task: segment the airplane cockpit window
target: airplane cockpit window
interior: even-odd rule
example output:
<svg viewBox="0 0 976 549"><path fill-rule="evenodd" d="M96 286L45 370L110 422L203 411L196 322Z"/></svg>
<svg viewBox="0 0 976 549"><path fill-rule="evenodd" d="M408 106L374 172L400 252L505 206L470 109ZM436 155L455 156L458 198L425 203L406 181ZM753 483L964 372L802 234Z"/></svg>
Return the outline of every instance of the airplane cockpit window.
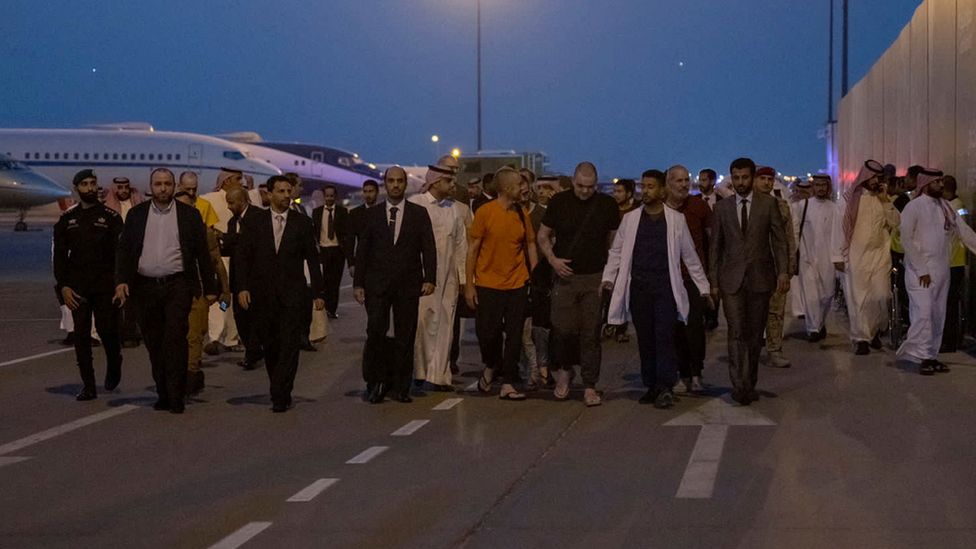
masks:
<svg viewBox="0 0 976 549"><path fill-rule="evenodd" d="M223 151L223 157L233 160L243 160L247 157L244 154L238 151Z"/></svg>
<svg viewBox="0 0 976 549"><path fill-rule="evenodd" d="M352 158L350 157L340 157L338 158L338 162L341 166L348 167L353 167L354 163Z"/></svg>

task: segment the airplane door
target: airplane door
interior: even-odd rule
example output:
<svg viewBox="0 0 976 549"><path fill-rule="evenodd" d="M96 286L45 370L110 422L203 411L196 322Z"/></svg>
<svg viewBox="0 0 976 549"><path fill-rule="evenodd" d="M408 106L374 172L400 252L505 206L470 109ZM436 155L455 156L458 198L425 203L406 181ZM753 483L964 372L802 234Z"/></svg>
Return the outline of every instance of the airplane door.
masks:
<svg viewBox="0 0 976 549"><path fill-rule="evenodd" d="M315 176L322 176L323 170L324 157L323 153L319 151L311 152L312 168L312 174Z"/></svg>
<svg viewBox="0 0 976 549"><path fill-rule="evenodd" d="M202 162L202 145L194 144L190 144L188 147L187 161L188 165L193 166L200 166Z"/></svg>

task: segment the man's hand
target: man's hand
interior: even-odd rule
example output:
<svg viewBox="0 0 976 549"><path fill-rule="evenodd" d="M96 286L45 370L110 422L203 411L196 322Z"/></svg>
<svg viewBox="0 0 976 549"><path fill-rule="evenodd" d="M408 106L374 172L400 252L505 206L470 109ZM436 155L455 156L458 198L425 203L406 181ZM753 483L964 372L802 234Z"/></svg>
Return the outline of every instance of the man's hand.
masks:
<svg viewBox="0 0 976 549"><path fill-rule="evenodd" d="M716 310L716 301L711 294L703 294L702 297L705 301L706 305L709 310Z"/></svg>
<svg viewBox="0 0 976 549"><path fill-rule="evenodd" d="M784 295L788 293L790 289L790 276L786 273L778 275L778 281L777 290L779 293Z"/></svg>
<svg viewBox="0 0 976 549"><path fill-rule="evenodd" d="M718 303L720 298L720 288L718 287L712 287L711 289L711 293L710 293L713 303Z"/></svg>
<svg viewBox="0 0 976 549"><path fill-rule="evenodd" d="M355 266L350 265L348 270L350 278L353 279L355 276Z"/></svg>
<svg viewBox="0 0 976 549"><path fill-rule="evenodd" d="M325 306L325 301L321 298L317 298L313 300L313 304L314 310L319 311L324 310Z"/></svg>
<svg viewBox="0 0 976 549"><path fill-rule="evenodd" d="M365 305L365 293L364 288L359 287L355 287L353 293L355 301L360 305Z"/></svg>
<svg viewBox="0 0 976 549"><path fill-rule="evenodd" d="M244 310L248 310L251 302L251 297L249 291L242 291L238 293L238 303Z"/></svg>
<svg viewBox="0 0 976 549"><path fill-rule="evenodd" d="M76 310L80 304L78 300L81 299L81 296L75 292L69 287L66 286L61 289L61 294L65 305L72 311Z"/></svg>
<svg viewBox="0 0 976 549"><path fill-rule="evenodd" d="M209 294L211 295L205 295L205 298L208 304L208 306L213 304L216 303L218 296L214 294Z"/></svg>
<svg viewBox="0 0 976 549"><path fill-rule="evenodd" d="M469 308L472 309L476 309L478 304L478 300L476 288L473 284L468 284L465 288L465 299Z"/></svg>
<svg viewBox="0 0 976 549"><path fill-rule="evenodd" d="M567 278L573 275L574 271L569 265L573 260L562 259L555 256L550 263L557 275L563 278Z"/></svg>
<svg viewBox="0 0 976 549"><path fill-rule="evenodd" d="M929 275L924 275L920 277L919 276L919 281L920 285L924 288L929 288L931 284L931 276Z"/></svg>
<svg viewBox="0 0 976 549"><path fill-rule="evenodd" d="M232 303L232 297L230 293L222 293L219 298L220 303L226 303L229 305L233 304Z"/></svg>
<svg viewBox="0 0 976 549"><path fill-rule="evenodd" d="M129 289L128 284L119 284L116 288L115 295L112 302L118 303L119 308L123 307L129 295Z"/></svg>
<svg viewBox="0 0 976 549"><path fill-rule="evenodd" d="M602 289L609 292L612 292L614 288L614 283L610 281L604 281L602 284Z"/></svg>
<svg viewBox="0 0 976 549"><path fill-rule="evenodd" d="M435 290L435 285L430 283L423 283L421 291L421 295L425 297L433 294Z"/></svg>
<svg viewBox="0 0 976 549"><path fill-rule="evenodd" d="M846 268L845 263L841 262L835 262L834 265L835 269L840 272L845 272Z"/></svg>

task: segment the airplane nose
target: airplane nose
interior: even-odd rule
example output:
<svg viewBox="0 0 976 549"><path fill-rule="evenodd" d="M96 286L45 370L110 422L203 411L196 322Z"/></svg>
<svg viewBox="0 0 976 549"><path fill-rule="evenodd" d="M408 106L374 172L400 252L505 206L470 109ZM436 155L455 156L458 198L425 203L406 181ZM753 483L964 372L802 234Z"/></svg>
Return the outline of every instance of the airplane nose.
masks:
<svg viewBox="0 0 976 549"><path fill-rule="evenodd" d="M26 171L18 174L16 182L22 185L33 193L51 201L71 196L72 192L54 181L38 173L29 171Z"/></svg>

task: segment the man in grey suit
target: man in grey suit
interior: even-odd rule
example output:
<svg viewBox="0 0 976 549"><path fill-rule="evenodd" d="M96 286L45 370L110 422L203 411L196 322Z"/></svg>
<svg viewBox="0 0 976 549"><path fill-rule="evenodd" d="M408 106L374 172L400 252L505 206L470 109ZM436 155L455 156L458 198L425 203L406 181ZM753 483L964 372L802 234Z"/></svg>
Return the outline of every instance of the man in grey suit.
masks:
<svg viewBox="0 0 976 549"><path fill-rule="evenodd" d="M771 294L776 289L785 294L790 286L788 247L785 223L774 198L770 196L753 192L756 164L748 158L739 158L732 163L730 169L735 195L733 200L724 200L717 203L714 210L708 276L714 298L721 296L728 326L728 348L730 375L733 387L732 398L745 407L760 397L755 389L758 378L758 366Z"/></svg>

